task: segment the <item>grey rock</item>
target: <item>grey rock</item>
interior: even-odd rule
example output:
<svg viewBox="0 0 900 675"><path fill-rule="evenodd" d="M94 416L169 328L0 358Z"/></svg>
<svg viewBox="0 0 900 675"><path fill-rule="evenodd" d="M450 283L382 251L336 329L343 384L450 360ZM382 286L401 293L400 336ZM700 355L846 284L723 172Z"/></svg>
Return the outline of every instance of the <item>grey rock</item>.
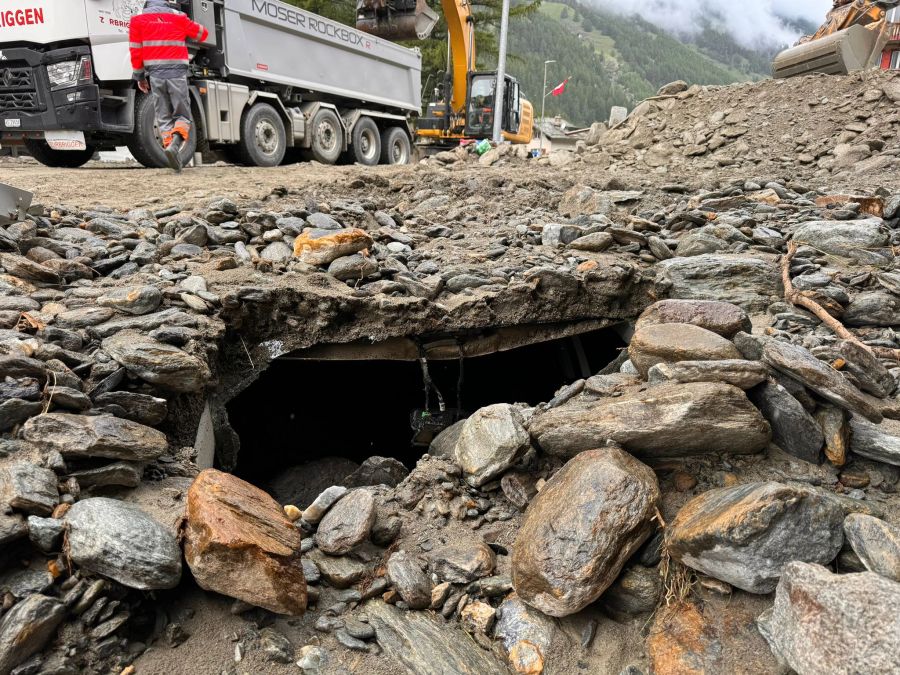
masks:
<svg viewBox="0 0 900 675"><path fill-rule="evenodd" d="M435 457L452 459L455 451L456 445L467 420L461 420L440 432L432 441L429 447L429 454Z"/></svg>
<svg viewBox="0 0 900 675"><path fill-rule="evenodd" d="M168 405L165 399L135 392L123 391L115 391L102 393L94 397L94 403L98 406L112 405L122 409L125 418L148 426L156 426L165 420L168 414Z"/></svg>
<svg viewBox="0 0 900 675"><path fill-rule="evenodd" d="M643 312L636 323L635 329L638 330L648 325L674 323L695 325L730 339L742 331L748 333L752 332L752 324L746 312L735 304L710 300L685 300L671 299L656 302Z"/></svg>
<svg viewBox="0 0 900 675"><path fill-rule="evenodd" d="M45 516L50 514L59 503L58 482L56 474L51 470L25 462L14 462L0 471L0 493L12 509L29 514Z"/></svg>
<svg viewBox="0 0 900 675"><path fill-rule="evenodd" d="M45 593L54 585L54 577L47 569L35 568L27 568L4 573L0 579L0 591L10 593L17 599L23 599L36 593Z"/></svg>
<svg viewBox="0 0 900 675"><path fill-rule="evenodd" d="M364 563L345 556L338 557L326 555L318 550L310 554L310 558L320 570L322 578L331 585L339 589L347 588L356 583L370 573L370 569Z"/></svg>
<svg viewBox="0 0 900 675"><path fill-rule="evenodd" d="M539 655L542 661L545 656L549 656L549 651L559 631L556 621L524 603L520 598L513 594L505 599L497 609L497 621L494 628L494 636L501 641L506 652L510 652L515 648L521 649L523 645L532 645L539 650Z"/></svg>
<svg viewBox="0 0 900 675"><path fill-rule="evenodd" d="M743 390L748 390L758 385L766 379L768 371L764 365L758 362L736 359L728 360L702 361L682 361L675 363L660 363L651 367L648 372L648 380L652 383L675 382L683 383L700 382L722 382L736 387Z"/></svg>
<svg viewBox="0 0 900 675"><path fill-rule="evenodd" d="M561 245L566 245L570 244L582 236L584 230L576 225L571 225L556 223L548 223L543 226L541 238L542 237L542 245L555 248Z"/></svg>
<svg viewBox="0 0 900 675"><path fill-rule="evenodd" d="M774 442L783 450L789 454L805 461L817 464L822 462L822 452L825 442L824 434L815 419L804 409L803 405L782 386L773 381L764 383L748 392L748 397L760 410L772 428Z"/></svg>
<svg viewBox="0 0 900 675"><path fill-rule="evenodd" d="M323 213L317 212L309 215L306 219L309 225L315 228L327 230L341 230L343 227L335 218Z"/></svg>
<svg viewBox="0 0 900 675"><path fill-rule="evenodd" d="M345 647L354 651L368 651L368 647L365 642L352 636L344 629L339 629L335 631L335 637L340 644Z"/></svg>
<svg viewBox="0 0 900 675"><path fill-rule="evenodd" d="M26 440L41 444L46 448L55 450L65 457L103 457L113 459L144 461L155 460L167 451L168 445L165 435L149 427L111 416L83 416L60 413L50 413L32 418L23 426L23 435Z"/></svg>
<svg viewBox="0 0 900 675"><path fill-rule="evenodd" d="M353 280L362 280L377 274L379 270L379 266L376 260L370 257L358 253L353 255L341 257L333 261L328 268L328 273L340 280L344 281Z"/></svg>
<svg viewBox="0 0 900 675"><path fill-rule="evenodd" d="M844 514L839 505L810 489L769 482L714 489L694 498L683 507L667 529L666 549L673 558L690 567L748 592L762 594L774 591L786 563L798 561L828 564L837 556L843 544L842 526Z"/></svg>
<svg viewBox="0 0 900 675"><path fill-rule="evenodd" d="M382 485L390 487L395 487L409 474L409 470L396 458L372 456L365 459L358 469L344 479L343 484L349 488Z"/></svg>
<svg viewBox="0 0 900 675"><path fill-rule="evenodd" d="M778 659L800 675L815 675L822 673L837 675L854 675L858 673L887 673L900 672L900 652L896 648L900 627L900 585L873 573L836 575L817 565L796 562L787 566L776 590L774 606L762 614L757 622L760 631Z"/></svg>
<svg viewBox="0 0 900 675"><path fill-rule="evenodd" d="M108 487L113 486L133 488L140 486L143 470L143 464L130 462L114 462L114 463L95 468L72 472L69 477L76 479L81 489L89 489L99 487Z"/></svg>
<svg viewBox="0 0 900 675"><path fill-rule="evenodd" d="M659 294L675 299L712 300L729 302L747 310L763 310L783 294L778 270L775 263L749 256L718 254L711 254L662 261L656 265L657 277L656 281Z"/></svg>
<svg viewBox="0 0 900 675"><path fill-rule="evenodd" d="M524 602L551 616L562 617L576 613L596 600L614 582L625 563L652 533L651 519L655 513L660 497L656 478L652 470L617 447L580 453L552 477L529 506L512 549L512 576L514 589Z"/></svg>
<svg viewBox="0 0 900 675"><path fill-rule="evenodd" d="M766 448L770 439L771 431L769 425L740 389L721 383L690 383L686 384L661 384L644 391L632 391L616 398L605 398L595 402L573 401L535 417L528 428L532 436L544 451L555 456L572 457L581 452L603 446L606 441L615 441L637 456L668 457L718 452L737 454L752 454Z"/></svg>
<svg viewBox="0 0 900 675"><path fill-rule="evenodd" d="M763 340L763 361L779 371L799 381L818 394L838 406L859 414L874 422L880 422L882 418L881 413L866 395L850 383L837 371L817 359L805 348L770 338Z"/></svg>
<svg viewBox="0 0 900 675"><path fill-rule="evenodd" d="M445 623L438 617L426 612L406 612L380 601L372 601L364 607L375 630L378 643L395 666L403 668L410 675L448 675L452 673L495 674L508 672L505 664L491 652L484 650L459 628Z"/></svg>
<svg viewBox="0 0 900 675"><path fill-rule="evenodd" d="M655 611L658 605L662 589L662 581L658 569L635 565L626 569L602 596L603 606L614 615L625 616L631 616L645 614Z"/></svg>
<svg viewBox="0 0 900 675"><path fill-rule="evenodd" d="M260 648L266 661L287 664L292 663L294 658L294 649L292 643L285 635L270 627L265 627L260 632Z"/></svg>
<svg viewBox="0 0 900 675"><path fill-rule="evenodd" d="M900 423L890 420L886 420L879 425L873 424L854 415L851 420L850 450L857 455L896 466L900 466Z"/></svg>
<svg viewBox="0 0 900 675"><path fill-rule="evenodd" d="M284 262L290 260L293 256L293 252L292 248L282 241L275 241L266 246L260 253L260 257L265 260L269 260L275 262Z"/></svg>
<svg viewBox="0 0 900 675"><path fill-rule="evenodd" d="M25 537L28 533L24 517L20 514L12 513L4 513L0 512L0 546L5 546L17 540Z"/></svg>
<svg viewBox="0 0 900 675"><path fill-rule="evenodd" d="M204 361L176 347L155 340L146 336L132 332L121 332L102 341L103 349L130 372L152 384L181 393L200 392L211 377L209 368Z"/></svg>
<svg viewBox="0 0 900 675"><path fill-rule="evenodd" d="M579 237L567 245L570 249L591 252L602 252L608 249L614 242L612 235L605 232L597 232Z"/></svg>
<svg viewBox="0 0 900 675"><path fill-rule="evenodd" d="M59 601L36 593L16 605L5 614L0 622L0 675L10 675L14 668L26 661L29 657L43 649L55 634L65 615L65 608Z"/></svg>
<svg viewBox="0 0 900 675"><path fill-rule="evenodd" d="M115 310L107 307L86 307L62 312L55 317L55 325L58 327L72 329L78 329L96 326L112 319L115 314Z"/></svg>
<svg viewBox="0 0 900 675"><path fill-rule="evenodd" d="M386 565L387 573L393 585L405 603L412 609L426 609L431 603L431 583L428 577L416 562L406 552L398 551L390 556Z"/></svg>
<svg viewBox="0 0 900 675"><path fill-rule="evenodd" d="M844 522L844 533L847 541L862 562L866 569L896 582L900 582L900 530L877 518L862 514L849 514Z"/></svg>
<svg viewBox="0 0 900 675"><path fill-rule="evenodd" d="M468 418L461 432L454 451L455 461L464 471L468 483L474 486L480 486L500 475L514 464L530 447L530 438L524 427L524 421L520 410L514 406L506 404L496 404L480 409Z"/></svg>
<svg viewBox="0 0 900 675"><path fill-rule="evenodd" d="M5 431L11 429L15 426L24 422L30 418L41 413L44 407L42 401L28 401L17 398L12 398L7 400L0 402L0 431Z"/></svg>
<svg viewBox="0 0 900 675"><path fill-rule="evenodd" d="M629 345L629 356L631 361L645 378L650 367L659 363L671 363L681 361L715 361L741 358L741 353L729 340L713 332L692 324L663 323L644 325L636 330Z"/></svg>
<svg viewBox="0 0 900 675"><path fill-rule="evenodd" d="M331 555L345 555L368 538L376 517L375 502L371 493L363 489L358 489L352 491L341 499L326 513L319 526L316 536L317 546L325 553Z"/></svg>
<svg viewBox="0 0 900 675"><path fill-rule="evenodd" d="M799 244L809 244L826 253L841 256L847 256L852 251L859 249L873 249L883 247L888 244L888 236L881 219L850 220L843 222L832 220L804 222L794 230L793 241Z"/></svg>
<svg viewBox="0 0 900 675"><path fill-rule="evenodd" d="M314 500L312 504L303 511L303 521L308 524L314 525L319 523L330 508L348 493L348 489L343 486L331 486L325 490Z"/></svg>
<svg viewBox="0 0 900 675"><path fill-rule="evenodd" d="M48 553L61 551L63 536L65 529L63 521L51 518L44 518L36 516L29 516L27 520L28 534L30 541L34 546L43 552Z"/></svg>
<svg viewBox="0 0 900 675"><path fill-rule="evenodd" d="M857 294L847 307L843 317L844 323L851 326L893 326L900 325L900 297L891 293L880 291L870 291Z"/></svg>
<svg viewBox="0 0 900 675"><path fill-rule="evenodd" d="M485 543L472 539L459 538L451 543L433 550L430 555L430 564L432 570L440 580L458 584L465 584L489 576L493 573L496 563L496 555Z"/></svg>
<svg viewBox="0 0 900 675"><path fill-rule="evenodd" d="M113 308L128 314L137 315L142 315L150 313L158 309L162 302L162 293L154 286L144 286L113 289L97 299L97 304L103 307Z"/></svg>
<svg viewBox="0 0 900 675"><path fill-rule="evenodd" d="M181 577L181 551L171 530L154 520L135 505L107 498L93 498L79 501L67 512L65 519L68 526L69 553L74 563L97 574L110 578L128 587L140 590L170 589L177 585Z"/></svg>

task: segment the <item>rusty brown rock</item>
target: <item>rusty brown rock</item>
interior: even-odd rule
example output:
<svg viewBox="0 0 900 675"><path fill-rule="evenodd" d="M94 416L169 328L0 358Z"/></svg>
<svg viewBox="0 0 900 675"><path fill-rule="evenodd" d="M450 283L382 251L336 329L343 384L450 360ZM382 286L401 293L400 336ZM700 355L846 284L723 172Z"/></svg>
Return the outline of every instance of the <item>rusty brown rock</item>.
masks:
<svg viewBox="0 0 900 675"><path fill-rule="evenodd" d="M636 330L652 325L675 323L689 324L701 327L730 339L742 331L749 333L752 331L752 324L746 312L738 306L724 302L700 300L686 300L670 299L656 302L641 314L636 325Z"/></svg>
<svg viewBox="0 0 900 675"><path fill-rule="evenodd" d="M196 479L188 492L187 517L184 548L186 561L199 585L206 590L220 593L281 614L300 615L305 611L307 598L306 585L300 558L301 536L285 515L281 507L265 492L229 474L210 469L202 472Z"/></svg>
<svg viewBox="0 0 900 675"><path fill-rule="evenodd" d="M513 547L512 574L514 589L523 601L550 616L561 617L576 613L596 600L616 579L624 564L651 533L651 519L655 514L660 495L656 478L652 470L616 446L582 453L570 461L548 481L529 507Z"/></svg>
<svg viewBox="0 0 900 675"><path fill-rule="evenodd" d="M707 673L722 672L721 647L714 629L695 605L687 601L663 609L658 613L650 630L647 646L651 664L651 671L656 675L703 675Z"/></svg>
<svg viewBox="0 0 900 675"><path fill-rule="evenodd" d="M327 265L339 258L357 253L371 247L374 241L366 232L360 229L325 230L315 229L308 229L296 238L294 245L294 257L298 258L303 262L314 265Z"/></svg>

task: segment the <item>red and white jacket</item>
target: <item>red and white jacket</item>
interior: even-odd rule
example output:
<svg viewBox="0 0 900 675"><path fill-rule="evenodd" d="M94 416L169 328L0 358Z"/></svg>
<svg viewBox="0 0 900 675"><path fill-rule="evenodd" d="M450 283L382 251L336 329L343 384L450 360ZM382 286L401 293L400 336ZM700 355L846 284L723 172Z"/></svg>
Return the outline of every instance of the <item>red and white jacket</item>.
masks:
<svg viewBox="0 0 900 675"><path fill-rule="evenodd" d="M133 16L130 23L129 39L132 64L136 81L146 79L148 74L167 76L171 77L185 74L189 62L189 54L185 40L192 39L201 42L205 41L209 34L208 30L203 26L194 22L183 13L171 8L154 5L146 8L143 13Z"/></svg>

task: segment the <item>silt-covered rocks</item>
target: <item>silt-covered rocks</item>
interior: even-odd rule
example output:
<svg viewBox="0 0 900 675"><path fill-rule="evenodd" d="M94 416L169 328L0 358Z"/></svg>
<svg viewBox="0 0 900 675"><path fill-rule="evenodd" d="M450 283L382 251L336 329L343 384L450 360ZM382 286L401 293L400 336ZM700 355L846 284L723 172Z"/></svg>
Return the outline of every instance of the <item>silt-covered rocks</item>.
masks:
<svg viewBox="0 0 900 675"><path fill-rule="evenodd" d="M185 532L185 559L199 585L206 590L217 592L281 614L301 615L306 609L306 585L300 558L301 534L286 517L281 507L265 492L229 474L210 469L199 474L188 492L187 517Z"/></svg>
<svg viewBox="0 0 900 675"><path fill-rule="evenodd" d="M549 615L560 617L576 613L596 600L616 579L624 564L650 534L660 495L656 478L652 470L618 448L608 447L580 453L551 478L529 506L512 550L513 587L523 601Z"/></svg>
<svg viewBox="0 0 900 675"><path fill-rule="evenodd" d="M204 361L178 348L135 332L121 332L102 341L103 349L130 372L156 386L182 393L197 392L202 390L210 378L209 368Z"/></svg>
<svg viewBox="0 0 900 675"><path fill-rule="evenodd" d="M795 562L786 567L776 590L774 606L759 618L758 627L775 655L799 675L856 675L860 673L900 673L900 651L897 646L900 633L900 584L870 572L854 574L837 575L818 565Z"/></svg>
<svg viewBox="0 0 900 675"><path fill-rule="evenodd" d="M770 482L749 484L711 490L687 502L669 526L664 546L671 556L685 565L751 593L769 593L775 588L786 564L796 560L826 564L835 559L843 544L843 511L836 502L805 488Z"/></svg>
<svg viewBox="0 0 900 675"><path fill-rule="evenodd" d="M152 428L127 420L107 415L85 416L62 413L50 413L28 419L23 428L23 435L25 439L57 451L65 457L99 457L124 460L146 461L156 459L167 451L168 443L164 434Z"/></svg>

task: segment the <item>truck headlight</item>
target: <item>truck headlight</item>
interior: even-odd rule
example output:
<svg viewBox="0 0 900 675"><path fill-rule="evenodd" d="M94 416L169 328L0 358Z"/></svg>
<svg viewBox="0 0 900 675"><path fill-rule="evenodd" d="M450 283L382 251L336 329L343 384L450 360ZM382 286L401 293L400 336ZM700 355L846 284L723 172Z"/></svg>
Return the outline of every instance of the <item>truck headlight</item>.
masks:
<svg viewBox="0 0 900 675"><path fill-rule="evenodd" d="M47 72L52 90L56 90L77 85L84 82L91 82L93 73L92 64L92 60L90 56L84 56L77 60L59 62L47 65Z"/></svg>

